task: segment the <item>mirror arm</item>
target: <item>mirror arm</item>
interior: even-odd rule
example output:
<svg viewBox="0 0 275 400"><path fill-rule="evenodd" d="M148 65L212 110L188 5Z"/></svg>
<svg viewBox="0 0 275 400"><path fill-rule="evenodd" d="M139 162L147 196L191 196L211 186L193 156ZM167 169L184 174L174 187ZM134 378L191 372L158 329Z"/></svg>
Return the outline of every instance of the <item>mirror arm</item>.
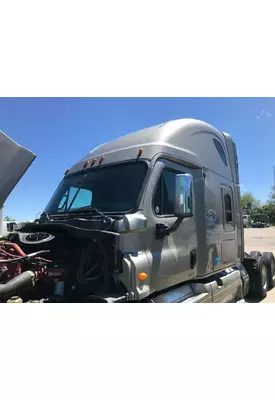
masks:
<svg viewBox="0 0 275 400"><path fill-rule="evenodd" d="M160 223L161 224L156 224L156 235L157 239L161 239L165 237L165 236L169 236L170 234L171 233L178 229L178 228L182 222L184 220L185 216L179 216L175 222L169 227L168 225Z"/></svg>

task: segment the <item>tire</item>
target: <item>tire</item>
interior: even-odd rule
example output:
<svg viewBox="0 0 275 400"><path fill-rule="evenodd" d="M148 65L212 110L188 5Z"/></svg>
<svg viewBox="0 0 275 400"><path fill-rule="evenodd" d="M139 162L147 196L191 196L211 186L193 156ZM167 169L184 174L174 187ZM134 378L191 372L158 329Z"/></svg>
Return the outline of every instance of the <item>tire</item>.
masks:
<svg viewBox="0 0 275 400"><path fill-rule="evenodd" d="M249 254L250 257L256 260L261 257L261 253L258 251L251 251Z"/></svg>
<svg viewBox="0 0 275 400"><path fill-rule="evenodd" d="M268 268L265 261L265 258L261 256L261 257L257 258L257 264L255 274L255 287L256 295L260 297L262 299L266 297L268 288Z"/></svg>
<svg viewBox="0 0 275 400"><path fill-rule="evenodd" d="M271 289L275 287L275 260L274 256L272 252L263 252L262 255L264 259L267 266L268 271L268 288Z"/></svg>

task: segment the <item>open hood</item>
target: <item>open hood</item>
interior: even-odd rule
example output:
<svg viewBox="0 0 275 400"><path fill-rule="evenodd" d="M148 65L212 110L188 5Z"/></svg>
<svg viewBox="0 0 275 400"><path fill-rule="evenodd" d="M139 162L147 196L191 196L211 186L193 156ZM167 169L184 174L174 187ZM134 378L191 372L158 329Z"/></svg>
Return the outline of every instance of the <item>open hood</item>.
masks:
<svg viewBox="0 0 275 400"><path fill-rule="evenodd" d="M1 208L11 192L16 185L17 184L36 157L32 152L22 147L15 142L7 136L0 130L0 208Z"/></svg>

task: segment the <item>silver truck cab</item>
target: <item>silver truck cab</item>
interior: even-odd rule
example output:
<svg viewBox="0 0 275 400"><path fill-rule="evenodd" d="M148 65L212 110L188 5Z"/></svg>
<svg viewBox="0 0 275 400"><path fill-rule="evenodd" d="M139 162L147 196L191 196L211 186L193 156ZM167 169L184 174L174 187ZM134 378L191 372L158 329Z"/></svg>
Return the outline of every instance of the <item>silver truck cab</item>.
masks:
<svg viewBox="0 0 275 400"><path fill-rule="evenodd" d="M2 272L0 279L0 301L12 301L11 296L22 294L23 298L13 301L56 302L130 302L134 301L157 302L230 302L243 301L249 292L264 299L268 290L275 286L275 259L273 253L254 251L245 254L237 156L236 147L230 136L201 121L189 119L183 119L166 123L125 136L97 147L68 170L44 211L36 221L26 224L0 241ZM0 208L14 186L35 158L34 154L19 146L0 132L0 198ZM17 254L17 270L13 269L14 258L9 258L10 248ZM48 252L47 260L37 255Z"/></svg>
<svg viewBox="0 0 275 400"><path fill-rule="evenodd" d="M207 123L191 119L183 119L169 122L136 132L99 146L90 152L66 172L65 176L45 210L46 219L73 211L93 208L112 219L111 226L104 229L116 232L115 251L119 255L120 265L116 270L116 279L123 283L128 300L141 300L153 294L186 282L200 281L216 273L235 266L242 261L244 256L243 233L238 166L236 147L230 135L219 131Z"/></svg>

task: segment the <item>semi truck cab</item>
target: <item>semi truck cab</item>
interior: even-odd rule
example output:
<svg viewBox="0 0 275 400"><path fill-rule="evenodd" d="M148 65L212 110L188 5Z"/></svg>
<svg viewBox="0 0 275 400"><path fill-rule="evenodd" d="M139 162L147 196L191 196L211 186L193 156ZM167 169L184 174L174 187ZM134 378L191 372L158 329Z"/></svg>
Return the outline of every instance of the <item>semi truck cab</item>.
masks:
<svg viewBox="0 0 275 400"><path fill-rule="evenodd" d="M87 216L90 207L96 209L115 220L113 228L119 235L115 246L121 256L121 272L118 279L125 285L129 300L141 300L153 294L192 280L205 278L219 271L230 268L241 262L243 255L243 240L239 188L238 166L235 145L230 136L217 130L204 122L185 119L170 122L134 133L98 147L89 153L69 170L45 210L45 215L59 219L69 214L81 214L82 209L92 225L93 218Z"/></svg>
<svg viewBox="0 0 275 400"><path fill-rule="evenodd" d="M220 131L205 122L191 119L183 119L165 123L133 133L97 147L86 155L68 170L39 219L19 230L15 240L24 253L41 251L48 252L50 256L43 266L47 272L40 278L37 291L32 296L41 299L59 299L63 301L99 301L108 302L141 301L164 302L229 302L243 299L251 288L261 293L267 285L259 271L266 270L269 281L275 282L275 265L272 258L264 262L261 254L250 259L244 251L244 242L237 153L235 144L229 134Z"/></svg>

